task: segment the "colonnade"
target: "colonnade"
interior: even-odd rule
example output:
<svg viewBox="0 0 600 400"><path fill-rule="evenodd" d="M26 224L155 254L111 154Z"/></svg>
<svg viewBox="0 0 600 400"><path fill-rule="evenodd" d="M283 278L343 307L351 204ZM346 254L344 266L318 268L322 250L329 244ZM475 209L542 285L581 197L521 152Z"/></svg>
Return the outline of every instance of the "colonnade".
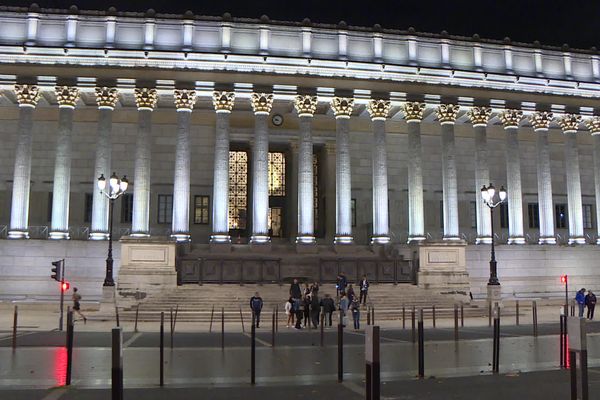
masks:
<svg viewBox="0 0 600 400"><path fill-rule="evenodd" d="M40 97L39 88L34 85L16 85L15 90L19 107L18 136L15 159L9 238L27 238L32 148L32 115ZM251 244L269 243L268 217L269 201L268 185L269 115L272 110L274 96L270 93L253 93L250 98L255 121L252 144L252 229ZM73 114L79 94L77 87L59 86L56 90L59 112L50 239L69 239L69 204ZM134 92L138 111L138 122L133 183L133 207L132 236L145 237L150 236L149 215L151 172L151 147L152 113L159 97L154 88L136 88ZM213 104L216 111L211 243L230 243L228 218L229 180L230 114L234 108L235 92L214 91ZM341 245L353 243L351 199L351 174L350 119L355 108L355 99L347 97L333 97L330 105L336 120L335 153L335 243ZM313 150L312 121L317 108L317 96L297 95L292 103L299 117L297 170L298 218L296 242L301 245L315 244L312 156ZM194 90L174 89L177 122L173 198L172 236L181 241L189 240L190 153L190 118L197 97ZM371 99L366 106L372 123L372 179L373 245L390 243L390 222L388 206L388 175L386 137L386 121L390 112L390 100ZM96 140L92 215L90 239L106 239L108 235L108 201L96 188L96 178L102 174L110 177L112 116L119 94L117 88L99 87L94 90L99 111ZM421 139L421 125L426 105L420 102L406 102L401 105L408 131L408 241L415 242L424 240L423 161ZM458 187L454 127L460 108L457 104L439 104L435 110L441 131L444 240L459 240ZM524 244L521 177L518 134L520 124L525 117L521 110L507 109L498 114L506 133L506 161L509 223L509 243ZM536 135L540 244L555 244L548 129L555 116L550 112L539 111L527 116ZM581 185L576 135L583 119L579 114L565 114L556 119L566 137L564 145L568 202L570 243L584 243ZM473 126L475 139L475 196L479 196L479 188L489 183L487 128L492 111L489 107L473 106L466 113ZM596 213L600 212L600 117L590 117L585 122L593 137L596 204ZM492 240L489 210L476 197L477 243L488 243Z"/></svg>

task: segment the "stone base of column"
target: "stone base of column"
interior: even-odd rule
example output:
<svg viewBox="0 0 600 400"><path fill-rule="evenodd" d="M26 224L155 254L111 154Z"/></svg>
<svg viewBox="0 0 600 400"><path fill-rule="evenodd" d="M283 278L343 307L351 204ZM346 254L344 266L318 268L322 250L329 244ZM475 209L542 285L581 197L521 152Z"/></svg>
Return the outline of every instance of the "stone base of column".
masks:
<svg viewBox="0 0 600 400"><path fill-rule="evenodd" d="M191 239L191 237L189 233L174 233L170 235L171 238L176 240L176 242L189 242Z"/></svg>
<svg viewBox="0 0 600 400"><path fill-rule="evenodd" d="M137 232L135 233L131 233L129 236L132 238L139 239L150 238L151 235L149 233L141 232Z"/></svg>
<svg viewBox="0 0 600 400"><path fill-rule="evenodd" d="M382 245L389 244L390 242L390 237L388 236L373 236L371 239L371 245Z"/></svg>
<svg viewBox="0 0 600 400"><path fill-rule="evenodd" d="M92 240L108 240L109 235L108 232L93 232L89 235L89 239Z"/></svg>
<svg viewBox="0 0 600 400"><path fill-rule="evenodd" d="M569 245L586 244L586 240L585 237L572 237L574 238L569 238L568 243Z"/></svg>
<svg viewBox="0 0 600 400"><path fill-rule="evenodd" d="M547 244L553 245L557 243L555 237L540 237L538 243L538 244L542 245Z"/></svg>
<svg viewBox="0 0 600 400"><path fill-rule="evenodd" d="M318 248L316 244L316 240L314 236L298 236L296 239L296 253L307 253L314 254L318 252Z"/></svg>
<svg viewBox="0 0 600 400"><path fill-rule="evenodd" d="M449 241L449 242L453 241L457 242L463 240L458 236L445 236L444 238L443 236L443 241Z"/></svg>
<svg viewBox="0 0 600 400"><path fill-rule="evenodd" d="M526 244L525 238L523 237L509 237L508 241L506 242L510 245L511 244Z"/></svg>
<svg viewBox="0 0 600 400"><path fill-rule="evenodd" d="M468 294L470 290L470 285L469 276L466 267L466 242L457 240L455 241L429 242L421 244L414 250L418 250L418 259L419 267L417 275L417 284L419 288L432 290L453 295L458 298L462 297L464 299Z"/></svg>
<svg viewBox="0 0 600 400"><path fill-rule="evenodd" d="M350 245L354 244L353 237L348 235L336 235L334 238L334 244L337 245Z"/></svg>
<svg viewBox="0 0 600 400"><path fill-rule="evenodd" d="M12 230L8 232L8 239L29 239L29 235L28 231L26 231Z"/></svg>
<svg viewBox="0 0 600 400"><path fill-rule="evenodd" d="M69 232L54 231L49 233L49 239L60 240L68 240L70 239Z"/></svg>
<svg viewBox="0 0 600 400"><path fill-rule="evenodd" d="M418 244L423 242L427 239L426 238L425 236L409 236L407 242L407 244Z"/></svg>
<svg viewBox="0 0 600 400"><path fill-rule="evenodd" d="M356 251L356 247L353 240L353 236L343 235L336 235L334 239L334 251L337 253L352 253Z"/></svg>
<svg viewBox="0 0 600 400"><path fill-rule="evenodd" d="M501 285L497 284L499 285L487 285L487 298L488 302L492 302L492 304L495 302L500 302L502 298L501 291Z"/></svg>
<svg viewBox="0 0 600 400"><path fill-rule="evenodd" d="M270 252L272 248L271 238L266 235L253 235L250 239L250 245L251 251L256 252Z"/></svg>
<svg viewBox="0 0 600 400"><path fill-rule="evenodd" d="M98 313L102 316L109 316L113 318L115 317L115 311L116 313L115 307L116 303L115 290L116 286L102 286L102 298L100 304L99 312Z"/></svg>
<svg viewBox="0 0 600 400"><path fill-rule="evenodd" d="M492 242L492 238L489 236L486 236L482 237L477 237L476 240L475 244L491 244Z"/></svg>

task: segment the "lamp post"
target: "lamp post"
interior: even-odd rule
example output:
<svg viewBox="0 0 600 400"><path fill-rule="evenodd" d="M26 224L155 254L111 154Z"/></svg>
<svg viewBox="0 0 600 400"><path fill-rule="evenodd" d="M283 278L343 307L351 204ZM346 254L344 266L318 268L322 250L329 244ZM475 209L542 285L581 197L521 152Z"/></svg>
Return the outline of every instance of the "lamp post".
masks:
<svg viewBox="0 0 600 400"><path fill-rule="evenodd" d="M103 174L98 178L97 183L100 190L109 200L109 231L108 242L109 240L108 252L106 262L106 275L103 286L114 286L113 271L112 242L113 220L113 211L114 201L126 192L128 185L128 181L125 175L120 180L114 172L109 179L109 186L107 190L106 185L106 180Z"/></svg>
<svg viewBox="0 0 600 400"><path fill-rule="evenodd" d="M497 264L495 256L494 237L494 225L493 212L496 207L505 202L507 196L507 192L502 185L496 196L496 188L490 183L488 187L484 185L481 190L481 193L484 204L490 208L491 228L491 246L490 269L490 275L487 286L488 288L488 298L491 300L497 300L500 296L500 283L497 276Z"/></svg>

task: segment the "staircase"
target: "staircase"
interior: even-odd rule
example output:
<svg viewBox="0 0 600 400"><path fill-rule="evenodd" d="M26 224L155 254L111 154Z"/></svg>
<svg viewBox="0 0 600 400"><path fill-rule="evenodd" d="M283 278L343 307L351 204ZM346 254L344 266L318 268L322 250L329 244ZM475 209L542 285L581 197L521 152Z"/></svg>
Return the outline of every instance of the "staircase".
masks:
<svg viewBox="0 0 600 400"><path fill-rule="evenodd" d="M280 322L285 319L284 306L289 296L289 284L281 285L276 284L254 285L222 284L207 284L203 285L183 285L171 290L151 293L144 299L139 302L139 309L137 304L127 305L120 309L120 319L128 321L134 320L138 311L138 321L160 321L160 313L164 311L167 318L171 311L177 309L177 321L194 322L210 322L214 310L214 321L220 320L222 311L226 322L240 322L243 317L246 323L250 317L249 299L258 291L264 302L263 312L264 318L272 313L274 309L278 309ZM431 306L436 305L436 317L452 317L454 313L454 305L466 300L463 296L459 299L420 288L411 284L372 284L369 291L368 304L374 308L377 320L396 320L402 318L402 309L404 305L408 319L412 307L427 309L426 313L431 313ZM466 317L485 315L486 310L465 303L464 311ZM319 292L320 298L328 292L334 299L336 292L333 284L322 285Z"/></svg>

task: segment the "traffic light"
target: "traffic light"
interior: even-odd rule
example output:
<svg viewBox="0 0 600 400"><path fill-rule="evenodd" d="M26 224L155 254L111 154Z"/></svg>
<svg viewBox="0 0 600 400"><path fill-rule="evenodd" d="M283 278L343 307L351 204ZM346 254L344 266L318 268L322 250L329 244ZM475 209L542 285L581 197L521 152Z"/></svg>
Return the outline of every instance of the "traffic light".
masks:
<svg viewBox="0 0 600 400"><path fill-rule="evenodd" d="M568 280L567 275L561 275L561 283L563 284L567 284Z"/></svg>
<svg viewBox="0 0 600 400"><path fill-rule="evenodd" d="M68 291L70 287L70 283L67 281L65 281L61 283L61 291L64 292Z"/></svg>
<svg viewBox="0 0 600 400"><path fill-rule="evenodd" d="M52 275L51 273L51 278L59 282L63 279L63 269L62 260L58 260L60 261L56 261L52 262L53 268L51 269Z"/></svg>

